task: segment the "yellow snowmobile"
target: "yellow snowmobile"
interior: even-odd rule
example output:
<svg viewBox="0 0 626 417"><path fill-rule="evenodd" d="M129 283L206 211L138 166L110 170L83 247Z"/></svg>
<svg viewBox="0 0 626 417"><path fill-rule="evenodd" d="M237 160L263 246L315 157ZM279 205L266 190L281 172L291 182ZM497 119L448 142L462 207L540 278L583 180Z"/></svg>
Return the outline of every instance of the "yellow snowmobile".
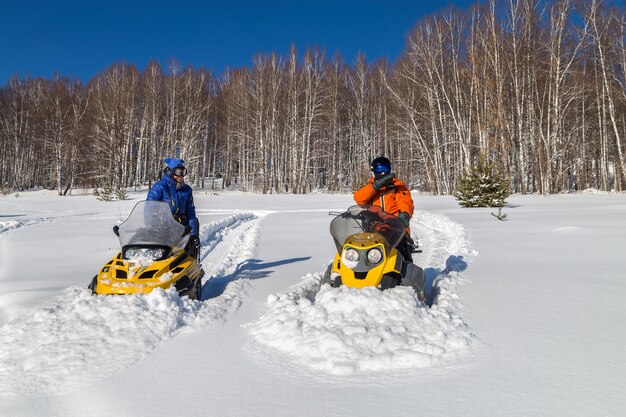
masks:
<svg viewBox="0 0 626 417"><path fill-rule="evenodd" d="M413 287L421 301L425 300L424 292L425 278L423 269L411 262L404 259L396 247L404 238L406 231L403 221L388 213L378 206L363 205L350 207L346 212L338 213L331 222L330 231L337 249L337 253L332 264L328 266L322 282L327 283L334 287L345 285L352 288L375 287L383 290L400 285Z"/></svg>
<svg viewBox="0 0 626 417"><path fill-rule="evenodd" d="M186 295L193 299L199 299L204 272L197 260L185 250L191 229L180 224L173 217L167 203L160 201L139 201L127 219L113 230L120 240L121 251L102 268L89 285L94 294L124 294L147 293L156 288L168 289L173 285L181 296Z"/></svg>

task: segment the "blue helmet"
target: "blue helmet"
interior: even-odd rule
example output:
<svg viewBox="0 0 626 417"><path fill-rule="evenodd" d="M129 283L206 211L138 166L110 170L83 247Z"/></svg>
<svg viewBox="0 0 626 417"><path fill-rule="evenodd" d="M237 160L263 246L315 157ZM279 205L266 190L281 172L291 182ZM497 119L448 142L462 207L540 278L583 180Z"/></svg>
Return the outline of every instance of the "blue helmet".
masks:
<svg viewBox="0 0 626 417"><path fill-rule="evenodd" d="M391 171L391 163L389 159L385 157L377 157L371 162L370 167L371 171L375 174L389 174Z"/></svg>
<svg viewBox="0 0 626 417"><path fill-rule="evenodd" d="M187 170L184 165L185 160L174 158L164 158L163 162L164 161L167 166L164 171L170 175L180 176L184 176L187 174Z"/></svg>
<svg viewBox="0 0 626 417"><path fill-rule="evenodd" d="M179 167L184 167L184 163L185 161L180 159L174 158L165 158L163 159L164 163L169 167L167 168L173 169Z"/></svg>

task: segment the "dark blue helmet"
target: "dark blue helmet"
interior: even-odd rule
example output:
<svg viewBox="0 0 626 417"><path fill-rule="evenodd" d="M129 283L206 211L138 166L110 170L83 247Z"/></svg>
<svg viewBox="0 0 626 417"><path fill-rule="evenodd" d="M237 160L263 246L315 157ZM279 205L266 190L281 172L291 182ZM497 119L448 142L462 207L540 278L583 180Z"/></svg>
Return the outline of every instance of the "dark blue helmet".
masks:
<svg viewBox="0 0 626 417"><path fill-rule="evenodd" d="M370 167L371 171L375 174L389 174L391 171L391 163L389 159L385 157L377 157L371 162Z"/></svg>

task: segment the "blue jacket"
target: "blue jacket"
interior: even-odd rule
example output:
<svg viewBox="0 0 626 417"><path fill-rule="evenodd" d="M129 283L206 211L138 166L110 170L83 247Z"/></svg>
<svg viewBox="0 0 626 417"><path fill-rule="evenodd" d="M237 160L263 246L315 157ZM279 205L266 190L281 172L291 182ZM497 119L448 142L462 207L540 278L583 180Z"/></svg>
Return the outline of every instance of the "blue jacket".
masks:
<svg viewBox="0 0 626 417"><path fill-rule="evenodd" d="M186 184L179 184L167 175L164 175L160 181L156 182L148 192L147 201L164 201L168 203L174 216L182 216L181 224L191 226L192 230L191 235L199 237L199 223L196 215L192 192L192 188Z"/></svg>

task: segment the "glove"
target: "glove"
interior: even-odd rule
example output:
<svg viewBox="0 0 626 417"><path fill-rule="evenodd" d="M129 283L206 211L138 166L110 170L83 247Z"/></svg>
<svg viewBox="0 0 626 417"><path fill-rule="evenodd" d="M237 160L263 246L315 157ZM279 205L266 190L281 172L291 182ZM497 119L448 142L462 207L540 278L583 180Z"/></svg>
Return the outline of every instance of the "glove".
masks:
<svg viewBox="0 0 626 417"><path fill-rule="evenodd" d="M374 189L377 191L384 187L385 187L392 183L392 181L396 174L394 173L390 173L380 178L374 180L372 184L373 184Z"/></svg>
<svg viewBox="0 0 626 417"><path fill-rule="evenodd" d="M200 240L198 236L194 236L192 235L189 240L187 248L188 248L189 253L193 258L198 259L199 255L200 255L201 245Z"/></svg>
<svg viewBox="0 0 626 417"><path fill-rule="evenodd" d="M405 226L408 227L409 227L410 223L410 218L409 214L404 212L400 212L397 217L404 222Z"/></svg>

